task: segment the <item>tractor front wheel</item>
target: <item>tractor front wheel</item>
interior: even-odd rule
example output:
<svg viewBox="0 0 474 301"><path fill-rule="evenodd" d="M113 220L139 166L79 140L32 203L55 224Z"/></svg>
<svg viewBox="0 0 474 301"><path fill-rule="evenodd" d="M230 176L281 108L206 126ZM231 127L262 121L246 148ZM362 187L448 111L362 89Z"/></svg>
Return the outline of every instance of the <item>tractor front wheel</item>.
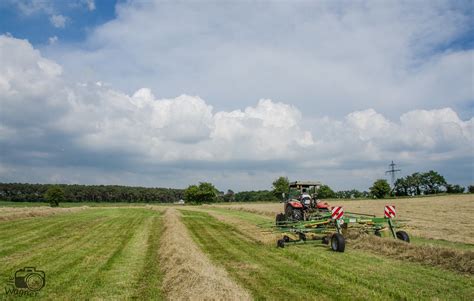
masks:
<svg viewBox="0 0 474 301"><path fill-rule="evenodd" d="M396 234L397 238L408 243L410 242L410 239L408 234L404 231L397 231Z"/></svg>
<svg viewBox="0 0 474 301"><path fill-rule="evenodd" d="M340 234L338 233L336 233L332 235L331 240L331 247L333 251L340 252L344 252L345 248L345 241L344 237Z"/></svg>
<svg viewBox="0 0 474 301"><path fill-rule="evenodd" d="M276 215L276 225L278 226L282 224L284 224L284 223L286 220L285 214L281 213L280 213Z"/></svg>

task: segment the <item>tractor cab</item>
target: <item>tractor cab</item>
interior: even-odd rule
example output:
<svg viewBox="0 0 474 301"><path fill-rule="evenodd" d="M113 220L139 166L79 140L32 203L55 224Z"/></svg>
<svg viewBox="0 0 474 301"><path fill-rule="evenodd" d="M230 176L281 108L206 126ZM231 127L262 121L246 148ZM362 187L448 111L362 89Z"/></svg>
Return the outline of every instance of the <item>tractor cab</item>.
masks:
<svg viewBox="0 0 474 301"><path fill-rule="evenodd" d="M284 214L279 217L280 219L291 220L306 220L311 213L323 211L328 211L329 205L326 203L320 202L317 198L317 192L321 186L320 181L296 181L290 183L288 196L285 202Z"/></svg>

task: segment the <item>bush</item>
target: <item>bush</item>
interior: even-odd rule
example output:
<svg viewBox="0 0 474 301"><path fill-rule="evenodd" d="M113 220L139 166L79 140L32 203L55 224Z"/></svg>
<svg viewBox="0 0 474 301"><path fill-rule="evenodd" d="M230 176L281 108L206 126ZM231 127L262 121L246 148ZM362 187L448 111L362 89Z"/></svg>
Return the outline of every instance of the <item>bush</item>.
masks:
<svg viewBox="0 0 474 301"><path fill-rule="evenodd" d="M60 202L63 202L65 199L65 195L64 191L61 187L57 186L51 186L46 192L44 196L47 201L49 202L51 207L58 207Z"/></svg>

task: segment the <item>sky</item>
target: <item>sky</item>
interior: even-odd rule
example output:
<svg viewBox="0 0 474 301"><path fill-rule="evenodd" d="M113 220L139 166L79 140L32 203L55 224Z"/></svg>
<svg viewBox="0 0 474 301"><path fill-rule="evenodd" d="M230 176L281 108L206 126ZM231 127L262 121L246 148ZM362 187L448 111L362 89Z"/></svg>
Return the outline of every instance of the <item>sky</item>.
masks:
<svg viewBox="0 0 474 301"><path fill-rule="evenodd" d="M392 159L401 171L397 176L432 170L440 172L451 184L474 185L474 21L472 1L226 1L0 0L0 182L107 184L183 188L199 182L213 182L218 189L235 191L269 189L274 178L285 175L291 180L319 180L337 190L369 188L376 179L389 177L385 173Z"/></svg>

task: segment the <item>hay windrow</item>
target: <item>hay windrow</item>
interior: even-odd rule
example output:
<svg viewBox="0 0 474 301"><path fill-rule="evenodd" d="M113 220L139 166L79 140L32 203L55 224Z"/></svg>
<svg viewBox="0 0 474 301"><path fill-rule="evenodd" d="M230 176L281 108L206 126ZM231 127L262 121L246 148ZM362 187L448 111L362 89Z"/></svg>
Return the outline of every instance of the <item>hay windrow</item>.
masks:
<svg viewBox="0 0 474 301"><path fill-rule="evenodd" d="M73 213L84 210L91 207L85 206L81 207L62 208L40 207L30 207L22 208L6 207L0 208L0 221L7 221L25 218L36 217L42 217L61 214L69 213Z"/></svg>
<svg viewBox="0 0 474 301"><path fill-rule="evenodd" d="M379 255L383 255L395 259L420 263L429 266L435 266L454 271L474 275L474 251L469 250L465 251L449 248L440 247L431 245L419 245L411 244L398 240L385 238L381 238L371 235L364 234L356 235L353 234L348 237L348 243L351 248L370 252Z"/></svg>
<svg viewBox="0 0 474 301"><path fill-rule="evenodd" d="M163 290L168 300L251 300L250 294L233 281L224 269L213 265L209 258L202 252L192 239L184 224L180 221L178 212L173 208L168 208L164 216L164 230L161 238L160 249L160 265L164 274L163 281Z"/></svg>

